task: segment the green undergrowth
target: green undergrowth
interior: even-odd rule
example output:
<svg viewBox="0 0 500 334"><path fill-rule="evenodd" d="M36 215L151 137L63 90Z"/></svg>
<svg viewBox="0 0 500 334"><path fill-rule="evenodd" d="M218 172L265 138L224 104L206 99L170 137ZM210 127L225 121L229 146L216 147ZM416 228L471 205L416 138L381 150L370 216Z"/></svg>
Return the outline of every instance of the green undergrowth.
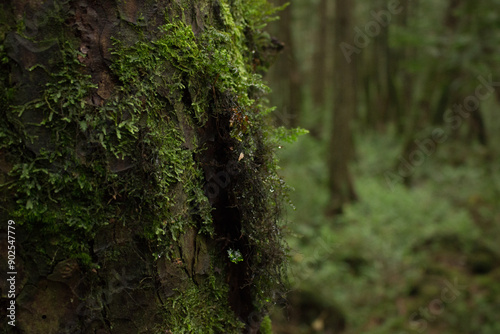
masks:
<svg viewBox="0 0 500 334"><path fill-rule="evenodd" d="M290 278L294 289L313 296L316 304L324 308L312 317L293 322L295 327L279 323L276 328L289 328L295 333L305 333L320 323L325 333L335 327L324 316L330 307L339 309L346 322L344 333L415 333L425 331L444 333L494 333L497 325L491 311L499 306L500 300L493 296L498 290L498 264L500 249L496 241L498 237L498 179L492 172L498 162L494 155L484 155L485 149L471 144L466 149L463 143L447 142L414 171L409 188L399 183L391 188L384 176L385 172L392 169L400 151L400 142L395 135L366 133L357 138L357 158L352 167L356 187L360 200L347 206L343 215L334 219L326 218L324 214L328 204L326 181L327 170L323 163L326 150L322 143L311 137L304 137L293 147L280 154L285 170L284 177L296 191L290 195L298 210L287 213L292 222ZM450 283L454 288L455 298L442 297ZM299 304L292 304L304 318L309 312Z"/></svg>

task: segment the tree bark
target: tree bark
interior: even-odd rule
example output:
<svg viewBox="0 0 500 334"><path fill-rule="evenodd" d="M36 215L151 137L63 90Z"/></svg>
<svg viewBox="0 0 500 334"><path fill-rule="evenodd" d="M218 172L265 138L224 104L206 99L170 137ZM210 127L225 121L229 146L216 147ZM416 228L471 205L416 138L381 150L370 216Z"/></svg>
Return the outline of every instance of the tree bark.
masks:
<svg viewBox="0 0 500 334"><path fill-rule="evenodd" d="M2 330L14 333L256 333L270 297L279 293L284 255L279 220L281 180L277 177L261 104L264 90L258 72L263 71L277 49L276 43L258 29L266 19L257 13L269 13L270 5L264 2L246 4L221 1L49 1L8 1L0 5L0 108L1 124L0 158L2 274L16 270L16 299L7 296L8 282L1 280ZM7 253L8 219L15 228L15 266L9 269L3 255ZM6 309L15 300L15 327L5 323Z"/></svg>
<svg viewBox="0 0 500 334"><path fill-rule="evenodd" d="M328 64L327 60L329 43L328 42L328 0L320 0L318 7L319 26L316 36L317 39L313 65L314 69L312 87L312 95L315 106L321 107L324 105L327 82L327 72Z"/></svg>
<svg viewBox="0 0 500 334"><path fill-rule="evenodd" d="M293 12L293 6L287 6L281 13L279 22L273 27L273 31L282 43L283 51L280 55L280 60L269 72L269 83L274 93L271 101L277 106L278 110L275 116L276 123L283 126L294 127L298 125L302 106L302 77L300 67L298 63L294 40L292 25L293 20L292 16ZM285 0L275 0L274 2L279 6L283 6L289 2Z"/></svg>
<svg viewBox="0 0 500 334"><path fill-rule="evenodd" d="M329 168L329 185L331 197L329 213L342 213L342 207L347 203L357 199L348 165L353 156L353 146L351 128L351 120L356 111L357 100L356 93L356 57L351 57L351 63L348 63L340 46L342 42L352 43L353 39L353 9L355 5L352 1L342 0L336 0L335 23L336 21L334 58L335 64L335 83L334 87L335 91L334 109L333 116L333 130L330 139Z"/></svg>

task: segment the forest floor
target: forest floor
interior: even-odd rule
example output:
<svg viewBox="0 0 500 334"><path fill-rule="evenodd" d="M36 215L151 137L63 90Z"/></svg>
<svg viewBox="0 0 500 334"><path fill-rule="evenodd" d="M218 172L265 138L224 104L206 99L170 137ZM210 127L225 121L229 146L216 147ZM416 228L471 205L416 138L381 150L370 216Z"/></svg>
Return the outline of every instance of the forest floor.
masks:
<svg viewBox="0 0 500 334"><path fill-rule="evenodd" d="M402 141L391 133L381 134L366 134L356 138L356 160L351 164L359 201L347 206L343 215L335 218L327 217L328 198L326 157L328 153L323 141L310 135L301 137L298 142L280 152L282 175L289 185L295 189L291 194L291 200L297 208L287 213L290 251L290 290L288 305L278 305L273 312L273 329L275 333L347 333L390 334L418 333L463 334L470 333L493 334L500 333L498 314L500 310L500 175L500 156L481 146L449 140L442 144L413 169L407 187L400 182L388 182L387 172L397 173L397 163Z"/></svg>

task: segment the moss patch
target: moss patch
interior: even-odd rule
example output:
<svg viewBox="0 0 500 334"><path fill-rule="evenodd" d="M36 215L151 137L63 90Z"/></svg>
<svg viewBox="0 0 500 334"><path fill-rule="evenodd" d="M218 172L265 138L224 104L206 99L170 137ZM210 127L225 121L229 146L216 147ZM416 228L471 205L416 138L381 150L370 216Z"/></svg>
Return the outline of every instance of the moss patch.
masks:
<svg viewBox="0 0 500 334"><path fill-rule="evenodd" d="M166 323L161 328L158 333L164 333L164 328L168 328L171 333L221 333L236 334L242 332L245 325L234 317L234 313L230 309L228 303L228 293L227 286L219 279L214 276L209 276L205 284L201 286L191 285L174 297L169 299L165 306L165 315Z"/></svg>

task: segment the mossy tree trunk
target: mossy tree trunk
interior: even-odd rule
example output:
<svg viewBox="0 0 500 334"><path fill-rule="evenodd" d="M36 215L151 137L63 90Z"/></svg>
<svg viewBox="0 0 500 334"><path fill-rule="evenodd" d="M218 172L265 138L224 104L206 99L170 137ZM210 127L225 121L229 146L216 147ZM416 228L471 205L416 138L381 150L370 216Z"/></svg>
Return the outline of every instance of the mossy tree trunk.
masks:
<svg viewBox="0 0 500 334"><path fill-rule="evenodd" d="M16 222L16 327L1 325L15 333L256 333L268 303L280 288L284 254L279 222L281 180L277 177L272 140L261 99L267 89L260 80L278 46L261 30L274 11L266 1L187 0L165 1L118 0L114 1L11 1L0 4L0 95L1 130L0 134L1 234L6 232L8 218ZM2 315L8 302L6 283L1 281ZM7 251L2 237L2 259ZM1 261L2 274L9 271Z"/></svg>

